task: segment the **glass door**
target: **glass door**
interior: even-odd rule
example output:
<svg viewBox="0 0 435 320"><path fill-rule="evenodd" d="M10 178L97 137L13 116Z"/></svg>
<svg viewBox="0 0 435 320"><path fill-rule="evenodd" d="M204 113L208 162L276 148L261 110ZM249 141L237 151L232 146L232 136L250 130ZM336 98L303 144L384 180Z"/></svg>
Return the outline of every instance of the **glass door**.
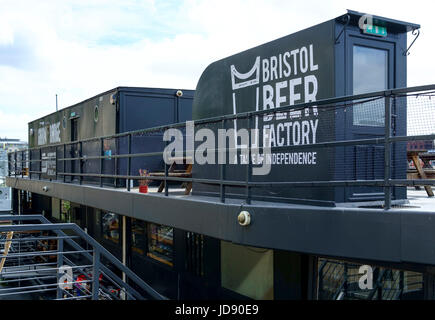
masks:
<svg viewBox="0 0 435 320"><path fill-rule="evenodd" d="M352 67L352 93L353 95L385 90L388 89L389 78L388 75L389 68L388 59L389 54L388 50L364 46L354 43L352 51L353 62ZM358 104L354 105L352 114L354 130L359 131L363 130L370 132L377 132L376 128L384 128L384 111L383 104L379 103L369 103Z"/></svg>

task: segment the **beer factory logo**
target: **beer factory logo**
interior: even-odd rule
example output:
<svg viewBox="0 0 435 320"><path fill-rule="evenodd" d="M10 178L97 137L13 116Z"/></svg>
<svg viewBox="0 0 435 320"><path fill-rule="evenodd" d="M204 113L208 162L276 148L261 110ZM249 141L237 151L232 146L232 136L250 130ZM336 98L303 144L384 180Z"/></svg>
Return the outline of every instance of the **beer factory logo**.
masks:
<svg viewBox="0 0 435 320"><path fill-rule="evenodd" d="M314 60L314 48L313 44L301 47L264 58L257 56L251 69L244 73L239 72L234 64L230 66L232 90L233 114L240 113L239 106L244 104L241 97L246 96L245 90L249 90L248 95L255 95L255 111L266 110L273 110L280 107L316 101L318 86L317 77L312 73L320 69ZM283 112L276 112L255 118L255 128L260 136L255 136L252 142L252 147L258 147L259 144L263 146L278 147L292 146L316 143L319 120L317 107L313 106L302 109L293 109ZM317 161L317 152L271 152L262 159L271 164L306 165L315 165ZM234 128L237 132L237 123L234 119ZM245 146L239 145L235 144L241 149Z"/></svg>
<svg viewBox="0 0 435 320"><path fill-rule="evenodd" d="M309 150L300 150L288 151L293 146L315 144L318 140L319 115L317 107L313 106L277 112L273 109L281 107L316 101L318 90L318 81L316 76L319 66L315 60L315 49L313 43L297 48L266 57L256 56L251 67L230 65L230 72L233 115L248 111L272 111L270 113L254 116L253 123L249 131L246 127L246 122L235 118L229 122L230 128L220 129L202 128L195 131L195 122L186 122L185 135L180 129L168 129L164 135L164 141L170 142L165 149L163 157L166 164L171 164L170 158L182 158L186 153L189 163L204 164L239 164L246 165L249 160L253 167L253 175L268 175L272 165L313 166L318 163L317 152ZM271 149L276 147L283 147L276 151ZM240 72L238 68L242 69L246 72Z"/></svg>

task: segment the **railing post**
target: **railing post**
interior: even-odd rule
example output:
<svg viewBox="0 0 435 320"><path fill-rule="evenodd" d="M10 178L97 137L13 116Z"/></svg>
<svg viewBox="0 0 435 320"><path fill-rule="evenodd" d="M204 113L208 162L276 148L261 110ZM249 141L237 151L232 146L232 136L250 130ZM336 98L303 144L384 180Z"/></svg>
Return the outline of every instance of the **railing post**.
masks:
<svg viewBox="0 0 435 320"><path fill-rule="evenodd" d="M247 127L248 135L247 155L246 176L246 203L249 204L251 203L251 192L249 184L251 179L252 170L251 159L251 147L252 143L251 138L251 122L252 118L249 114L247 119L248 123Z"/></svg>
<svg viewBox="0 0 435 320"><path fill-rule="evenodd" d="M30 150L28 151L29 159L29 178L31 181L32 169L32 150Z"/></svg>
<svg viewBox="0 0 435 320"><path fill-rule="evenodd" d="M383 296L382 291L383 293L382 279L380 279L377 291L378 293L377 300L383 300Z"/></svg>
<svg viewBox="0 0 435 320"><path fill-rule="evenodd" d="M92 300L98 300L99 286L99 279L100 259L100 254L98 246L94 246L93 249L94 250L93 255L93 271L92 276Z"/></svg>
<svg viewBox="0 0 435 320"><path fill-rule="evenodd" d="M384 175L384 186L385 200L384 209L387 210L391 208L391 186L389 185L390 181L391 167L391 148L390 144L391 132L391 108L390 97L388 94L385 98L385 128L384 151L384 160L385 164Z"/></svg>
<svg viewBox="0 0 435 320"><path fill-rule="evenodd" d="M24 176L24 172L23 174L24 167L23 162L24 164L23 160L24 162L24 151L21 151L21 178L25 177Z"/></svg>
<svg viewBox="0 0 435 320"><path fill-rule="evenodd" d="M39 148L39 180L41 180L42 176L42 148Z"/></svg>
<svg viewBox="0 0 435 320"><path fill-rule="evenodd" d="M400 271L399 274L399 293L400 291L399 298L401 301L402 297L404 289L404 271Z"/></svg>
<svg viewBox="0 0 435 320"><path fill-rule="evenodd" d="M225 162L227 161L221 161L224 162L217 165L219 165L220 171L220 201L223 203L225 203L225 186L224 182L225 176ZM225 130L225 119L222 119L221 125L221 129ZM217 159L218 157L218 162L219 163L219 159L221 159L220 154L223 151L219 149L219 145L218 147L218 152ZM226 158L226 153L225 155L225 160Z"/></svg>
<svg viewBox="0 0 435 320"><path fill-rule="evenodd" d="M346 263L344 263L344 287L343 285L344 297L348 296L347 295L348 287L348 264Z"/></svg>
<svg viewBox="0 0 435 320"><path fill-rule="evenodd" d="M63 144L63 159L64 157L63 164L63 181L65 184L66 180L66 159L65 161L66 157L66 144Z"/></svg>
<svg viewBox="0 0 435 320"><path fill-rule="evenodd" d="M102 176L103 170L103 163L104 159L102 158L104 155L104 141L101 137L100 142L100 157L101 155L100 162L100 180L100 187L103 187L103 180Z"/></svg>
<svg viewBox="0 0 435 320"><path fill-rule="evenodd" d="M57 181L58 177L58 169L57 171L58 165L58 148L56 145L55 150L55 181Z"/></svg>
<svg viewBox="0 0 435 320"><path fill-rule="evenodd" d="M10 171L11 164L10 166L11 162L11 154L8 153L7 156L7 170L9 178L11 175L11 169Z"/></svg>
<svg viewBox="0 0 435 320"><path fill-rule="evenodd" d="M128 136L128 153L129 155L127 165L127 175L130 176L131 174L131 138L132 138L130 133ZM131 179L129 178L126 180L127 184L127 190L130 191L130 189Z"/></svg>
<svg viewBox="0 0 435 320"><path fill-rule="evenodd" d="M79 164L79 183L81 186L83 178L82 173L83 173L82 166L82 160L83 150L82 152L83 145L81 141L79 143L78 166Z"/></svg>
<svg viewBox="0 0 435 320"><path fill-rule="evenodd" d="M317 300L322 300L323 296L323 291L324 273L324 267L320 267L318 275L318 287L317 296Z"/></svg>
<svg viewBox="0 0 435 320"><path fill-rule="evenodd" d="M57 285L58 283L57 292L57 299L61 299L63 290L60 283L62 275L60 273L60 269L63 265L63 254L62 254L64 246L63 247L64 244L63 239L58 239L58 252L59 254L57 256Z"/></svg>
<svg viewBox="0 0 435 320"><path fill-rule="evenodd" d="M167 163L169 157L167 157L167 158L164 165L164 172L165 176L164 180L165 196L168 196L168 182L167 178L168 178L169 165ZM168 141L165 142L165 147L169 146L168 145Z"/></svg>
<svg viewBox="0 0 435 320"><path fill-rule="evenodd" d="M131 227L128 220L130 220L126 215L122 216L122 262L124 266L129 267L130 267L129 263L127 261L131 253L130 252L129 248L131 247L131 243L130 242L127 238L128 238L127 230L131 230ZM125 272L122 272L122 280L123 282L128 283L128 278ZM127 295L124 294L123 300L127 300L128 299Z"/></svg>
<svg viewBox="0 0 435 320"><path fill-rule="evenodd" d="M115 157L114 160L114 176L115 174L114 182L114 186L116 189L117 185L118 179L116 178L118 173L118 157ZM115 155L119 155L119 147L118 138L114 138L115 140L115 151L116 149Z"/></svg>

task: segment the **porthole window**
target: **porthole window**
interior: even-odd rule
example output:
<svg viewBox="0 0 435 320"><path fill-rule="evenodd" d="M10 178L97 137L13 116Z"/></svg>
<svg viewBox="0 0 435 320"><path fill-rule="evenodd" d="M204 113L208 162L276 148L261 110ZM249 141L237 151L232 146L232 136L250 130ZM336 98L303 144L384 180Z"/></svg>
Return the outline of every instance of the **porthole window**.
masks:
<svg viewBox="0 0 435 320"><path fill-rule="evenodd" d="M97 104L94 109L94 121L97 122L98 122L99 112L99 108Z"/></svg>

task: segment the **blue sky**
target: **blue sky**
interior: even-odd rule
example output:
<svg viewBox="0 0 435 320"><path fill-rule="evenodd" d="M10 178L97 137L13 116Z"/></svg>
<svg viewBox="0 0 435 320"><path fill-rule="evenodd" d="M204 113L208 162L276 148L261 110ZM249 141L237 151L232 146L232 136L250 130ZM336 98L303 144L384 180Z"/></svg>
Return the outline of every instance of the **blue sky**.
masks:
<svg viewBox="0 0 435 320"><path fill-rule="evenodd" d="M316 0L294 1L223 0L219 1L203 0L170 1L138 0L75 0L0 0L0 137L27 139L27 122L55 111L55 95L58 94L60 109L117 86L144 86L194 89L202 72L211 62L343 14L350 9L421 24L422 28L420 37L415 44L408 59L408 85L414 85L434 83L435 67L432 62L434 49L435 22L432 16L434 6L433 1L353 1L349 0L325 1Z"/></svg>

